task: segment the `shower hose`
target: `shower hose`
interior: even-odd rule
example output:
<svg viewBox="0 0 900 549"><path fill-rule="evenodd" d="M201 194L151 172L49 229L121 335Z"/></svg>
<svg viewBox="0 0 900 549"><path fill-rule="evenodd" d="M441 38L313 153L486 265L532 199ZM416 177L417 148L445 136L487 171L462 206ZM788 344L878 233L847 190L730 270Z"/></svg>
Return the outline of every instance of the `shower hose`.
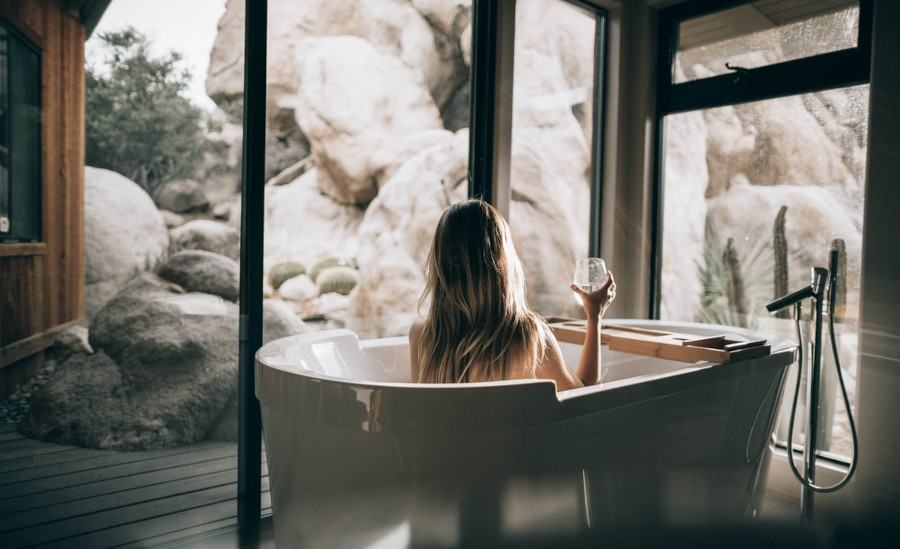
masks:
<svg viewBox="0 0 900 549"><path fill-rule="evenodd" d="M795 305L795 314L796 330L799 343L798 370L788 430L788 438L787 443L789 462L793 474L802 484L815 491L825 493L837 491L846 485L852 477L856 468L858 456L858 439L854 420L842 374L835 337L833 309L828 315L828 322L831 347L843 400L848 417L852 440L852 460L846 473L840 481L830 486L821 486L806 478L799 472L794 462L793 451L793 435L796 412L801 383L803 363L803 342L800 328L801 308L801 303L799 300ZM828 304L830 308L834 302L836 274L833 264L830 272ZM807 409L807 414L819 413L818 411ZM811 452L817 451L812 447ZM821 344L817 340L816 345Z"/></svg>

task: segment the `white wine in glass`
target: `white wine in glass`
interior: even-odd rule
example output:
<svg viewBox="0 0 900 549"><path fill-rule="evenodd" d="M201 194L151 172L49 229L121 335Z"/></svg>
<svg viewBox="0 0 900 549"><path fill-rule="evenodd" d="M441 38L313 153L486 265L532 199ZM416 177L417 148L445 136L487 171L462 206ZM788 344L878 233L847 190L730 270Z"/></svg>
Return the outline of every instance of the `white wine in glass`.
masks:
<svg viewBox="0 0 900 549"><path fill-rule="evenodd" d="M588 293L600 289L606 281L607 268L603 259L592 257L590 258L581 258L576 261L573 282L583 290ZM574 298L579 305L583 305L583 301L579 294L573 292Z"/></svg>

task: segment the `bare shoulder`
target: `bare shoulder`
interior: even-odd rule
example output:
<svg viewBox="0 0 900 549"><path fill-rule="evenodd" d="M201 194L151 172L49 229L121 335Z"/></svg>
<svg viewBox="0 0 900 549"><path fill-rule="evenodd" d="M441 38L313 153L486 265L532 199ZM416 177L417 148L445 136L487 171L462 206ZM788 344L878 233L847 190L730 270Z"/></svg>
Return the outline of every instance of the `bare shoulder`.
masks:
<svg viewBox="0 0 900 549"><path fill-rule="evenodd" d="M419 378L418 348L420 339L424 326L424 321L416 319L410 327L409 332L410 375L410 377L412 382L417 382Z"/></svg>
<svg viewBox="0 0 900 549"><path fill-rule="evenodd" d="M565 390L581 386L583 385L569 368L566 364L559 344L549 327L546 327L546 342L543 359L538 366L536 377L555 380L557 386L557 390Z"/></svg>
<svg viewBox="0 0 900 549"><path fill-rule="evenodd" d="M411 344L413 340L418 341L422 333L424 326L424 320L420 319L416 319L411 325L409 329L409 336Z"/></svg>

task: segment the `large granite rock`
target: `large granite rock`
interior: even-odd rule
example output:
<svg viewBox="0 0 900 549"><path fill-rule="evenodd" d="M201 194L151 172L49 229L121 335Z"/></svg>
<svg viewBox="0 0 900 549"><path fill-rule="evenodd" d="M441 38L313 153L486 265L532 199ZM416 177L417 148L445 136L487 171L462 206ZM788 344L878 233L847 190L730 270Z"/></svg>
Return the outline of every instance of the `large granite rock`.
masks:
<svg viewBox="0 0 900 549"><path fill-rule="evenodd" d="M162 184L154 190L152 198L159 208L177 213L200 212L207 210L210 203L203 186L197 181L190 179L175 179Z"/></svg>
<svg viewBox="0 0 900 549"><path fill-rule="evenodd" d="M169 236L164 219L151 198L141 187L124 176L108 170L86 167L84 207L85 215L85 276L86 292L85 301L86 317L90 319L137 274L154 270L167 255L169 246Z"/></svg>
<svg viewBox="0 0 900 549"><path fill-rule="evenodd" d="M527 127L542 128L568 123L569 118L576 118L587 140L592 134L594 51L592 47L596 30L596 20L577 8L565 2L530 1L518 4L516 8L516 27L525 30L516 33L515 60L515 79L513 91L514 124L516 128Z"/></svg>
<svg viewBox="0 0 900 549"><path fill-rule="evenodd" d="M420 74L436 104L442 105L465 78L465 68L458 53L458 40L437 40L425 17L409 3L392 0L311 0L297 3L287 0L277 0L268 3L269 23L267 61L267 100L272 104L271 113L283 109L292 110L291 98L297 90L297 76L294 60L294 47L307 37L346 36L359 38L369 43L381 53L394 57ZM230 99L241 98L243 93L244 0L227 0L225 12L219 22L218 31L211 55L206 82L207 93L217 103ZM446 13L442 18L441 28L457 16ZM445 5L441 11L463 11Z"/></svg>
<svg viewBox="0 0 900 549"><path fill-rule="evenodd" d="M237 386L238 330L238 310L235 304L208 294L188 293L151 275L145 274L135 279L97 314L89 329L92 355L76 355L58 367L20 425L22 432L37 439L86 447L131 450L170 447L202 440Z"/></svg>
<svg viewBox="0 0 900 549"><path fill-rule="evenodd" d="M227 224L205 219L195 219L174 228L170 232L170 238L173 250L203 250L219 254L234 260L240 259L240 234L239 230Z"/></svg>
<svg viewBox="0 0 900 549"><path fill-rule="evenodd" d="M321 192L318 187L318 169L311 169L289 184L281 185L267 185L265 191L266 201L264 256L268 258L291 257L297 258L309 267L319 255L330 253L351 257L357 253L357 231L364 212L358 207L341 202Z"/></svg>
<svg viewBox="0 0 900 549"><path fill-rule="evenodd" d="M380 52L367 41L351 36L307 38L295 46L298 86L294 102L297 123L309 140L319 173L318 182L321 190L340 201L360 205L369 203L378 192L377 179L386 166L380 159L394 155L378 152L399 142L401 149L408 149L408 140L416 134L443 128L440 113L419 74L397 58Z"/></svg>
<svg viewBox="0 0 900 549"><path fill-rule="evenodd" d="M122 450L141 450L170 447L210 438L236 440L236 417L228 405L236 401L239 342L238 335L239 313L237 305L212 294L190 292L150 274L142 274L131 282L97 314L89 330L91 353L78 352L60 364L43 389L36 396L31 408L20 424L21 431L32 438L77 446ZM264 305L264 342L309 330L284 303L265 300Z"/></svg>
<svg viewBox="0 0 900 549"><path fill-rule="evenodd" d="M792 185L797 186L838 184L848 189L858 189L858 179L845 165L841 148L832 140L818 120L804 106L802 97L797 96L777 100L710 109L704 113L707 125L710 185L706 196L712 197L724 192L734 174L742 173L755 185Z"/></svg>
<svg viewBox="0 0 900 549"><path fill-rule="evenodd" d="M163 279L177 284L189 292L198 292L216 295L231 301L237 301L240 294L240 271L239 266L234 260L217 253L200 250L187 250L172 254L158 269L156 274Z"/></svg>

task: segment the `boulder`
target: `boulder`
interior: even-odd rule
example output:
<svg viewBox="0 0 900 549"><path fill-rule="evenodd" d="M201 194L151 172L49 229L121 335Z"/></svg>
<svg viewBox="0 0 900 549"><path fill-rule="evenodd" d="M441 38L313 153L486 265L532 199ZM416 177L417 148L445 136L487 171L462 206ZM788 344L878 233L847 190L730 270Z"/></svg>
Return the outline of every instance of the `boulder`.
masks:
<svg viewBox="0 0 900 549"><path fill-rule="evenodd" d="M170 235L173 251L186 250L203 250L213 252L235 260L240 259L240 232L232 226L208 219L196 219L179 226L171 230Z"/></svg>
<svg viewBox="0 0 900 549"><path fill-rule="evenodd" d="M202 185L197 181L190 179L175 179L159 185L153 192L153 200L159 208L177 213L185 213L206 211L209 206L209 200Z"/></svg>
<svg viewBox="0 0 900 549"><path fill-rule="evenodd" d="M513 91L514 124L517 129L524 127L540 128L568 123L569 118L577 119L586 140L591 138L593 110L592 103L593 89L594 49L585 45L593 44L596 31L596 20L577 8L565 2L540 2L518 3L516 11L516 28L528 31L516 33L515 60L515 80Z"/></svg>
<svg viewBox="0 0 900 549"><path fill-rule="evenodd" d="M89 336L87 327L77 325L73 325L65 328L55 334L50 348L47 349L45 357L49 360L53 360L57 363L63 363L73 355L83 353L89 353L93 352L89 343Z"/></svg>
<svg viewBox="0 0 900 549"><path fill-rule="evenodd" d="M137 274L154 270L167 255L169 246L169 236L164 219L150 197L139 185L119 174L108 170L85 167L84 220L85 240L85 314L89 320Z"/></svg>
<svg viewBox="0 0 900 549"><path fill-rule="evenodd" d="M144 450L177 446L210 438L236 440L236 415L228 406L236 401L239 343L238 335L239 313L238 306L217 296L196 292L188 292L153 275L143 274L131 282L97 314L89 330L92 353L78 352L61 364L39 393L20 425L22 432L33 438L67 445L120 450ZM264 342L309 330L285 304L266 300L264 304Z"/></svg>
<svg viewBox="0 0 900 549"><path fill-rule="evenodd" d="M351 36L309 38L296 45L295 58L299 83L295 102L297 123L309 140L319 173L318 182L321 190L342 202L359 205L367 205L378 193L378 177L387 167L384 158L396 164L396 154L375 154L399 142L398 150L408 150L410 139L416 134L443 128L440 113L419 74L395 57L380 52L365 40Z"/></svg>
<svg viewBox="0 0 900 549"><path fill-rule="evenodd" d="M127 286L97 314L90 327L90 343L95 353L76 355L58 367L22 422L21 429L31 437L63 444L121 450L141 450L170 447L202 440L237 387L238 331L238 306L209 294L188 293L151 275L143 274Z"/></svg>
<svg viewBox="0 0 900 549"><path fill-rule="evenodd" d="M350 36L366 41L383 54L396 58L420 74L435 102L441 106L465 78L466 70L458 53L458 44L451 40L437 40L426 19L410 3L391 0L311 0L299 3L288 0L277 0L268 3L269 20L267 62L267 100L271 103L270 114L283 109L292 110L292 96L298 91L294 61L294 47L307 37ZM207 94L217 103L243 96L244 1L228 0L211 53L206 82ZM445 6L438 9L447 14L440 21L447 21L465 8Z"/></svg>
<svg viewBox="0 0 900 549"><path fill-rule="evenodd" d="M217 253L200 250L186 250L172 254L157 270L157 275L163 279L177 284L189 292L200 292L219 296L230 301L237 301L240 294L240 271L238 263L229 258Z"/></svg>
<svg viewBox="0 0 900 549"><path fill-rule="evenodd" d="M358 229L359 246L355 258L361 273L360 285L365 285L375 259L397 246L413 263L418 271L423 270L431 244L435 227L444 209L454 203L466 199L468 187L468 130L461 130L455 134L445 134L443 141L426 148L400 166L391 178L385 184L378 196L368 207ZM363 297L362 287L358 299Z"/></svg>
<svg viewBox="0 0 900 549"><path fill-rule="evenodd" d="M159 211L163 218L167 228L170 229L183 225L186 221L185 217L179 214L172 212L168 210L163 209Z"/></svg>
<svg viewBox="0 0 900 549"><path fill-rule="evenodd" d="M297 334L313 331L302 322L294 311L292 307L283 301L272 299L265 299L263 302L263 342L266 343L285 337Z"/></svg>
<svg viewBox="0 0 900 549"><path fill-rule="evenodd" d="M291 183L276 186L267 184L265 191L266 199L264 256L268 258L279 257L293 257L310 266L318 256L327 253L337 253L351 258L357 251L357 231L364 212L358 207L340 202L319 190L317 181L319 170L314 168L304 173Z"/></svg>
<svg viewBox="0 0 900 549"><path fill-rule="evenodd" d="M744 173L753 185L777 186L840 185L849 190L856 190L860 187L857 178L845 165L841 148L834 142L810 111L804 107L802 97L794 96L776 100L723 107L704 111L708 129L708 160L710 181L707 196L713 197L727 190L728 183L735 174Z"/></svg>
<svg viewBox="0 0 900 549"><path fill-rule="evenodd" d="M318 295L318 289L315 283L311 280L309 276L304 274L286 280L278 289L278 294L284 299L296 302L303 302L312 299Z"/></svg>

